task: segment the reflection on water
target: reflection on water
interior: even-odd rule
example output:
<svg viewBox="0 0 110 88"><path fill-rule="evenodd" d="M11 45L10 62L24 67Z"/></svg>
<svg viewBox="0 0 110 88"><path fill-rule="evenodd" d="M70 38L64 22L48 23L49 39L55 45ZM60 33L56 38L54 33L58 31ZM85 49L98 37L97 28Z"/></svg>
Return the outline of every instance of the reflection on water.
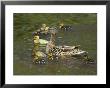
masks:
<svg viewBox="0 0 110 88"><path fill-rule="evenodd" d="M96 75L97 73L97 54L97 29L96 25L79 25L77 26L73 26L73 30L71 31L66 32L62 31L58 32L56 36L56 45L71 45L69 46L76 45L81 45L81 49L86 51L89 52L89 57L95 60L95 63L93 64L86 64L80 59L76 58L63 60L55 61L48 61L46 64L42 65L33 64L32 61L32 57L31 57L33 46L32 34L32 30L26 31L20 34L18 31L17 34L14 30L14 74L17 75ZM42 38L49 40L50 36L44 37L46 36L42 36ZM45 47L41 47L42 50L45 50ZM24 29L25 31L25 28Z"/></svg>

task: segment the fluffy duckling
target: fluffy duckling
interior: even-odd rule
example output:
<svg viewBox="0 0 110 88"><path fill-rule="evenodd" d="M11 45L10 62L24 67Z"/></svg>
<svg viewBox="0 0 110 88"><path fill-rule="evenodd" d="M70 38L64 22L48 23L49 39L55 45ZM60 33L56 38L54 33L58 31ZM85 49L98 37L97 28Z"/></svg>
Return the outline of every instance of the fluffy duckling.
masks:
<svg viewBox="0 0 110 88"><path fill-rule="evenodd" d="M68 31L72 30L72 26L66 25L65 26L62 22L61 24L60 22L59 29L66 31Z"/></svg>

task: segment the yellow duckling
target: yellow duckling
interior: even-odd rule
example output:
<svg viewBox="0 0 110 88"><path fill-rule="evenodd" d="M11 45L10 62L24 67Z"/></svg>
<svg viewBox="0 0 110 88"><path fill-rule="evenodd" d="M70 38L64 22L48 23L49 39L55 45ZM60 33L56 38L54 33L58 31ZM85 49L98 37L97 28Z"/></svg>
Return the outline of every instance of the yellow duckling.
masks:
<svg viewBox="0 0 110 88"><path fill-rule="evenodd" d="M49 28L46 24L42 24L41 29L43 31L50 29Z"/></svg>
<svg viewBox="0 0 110 88"><path fill-rule="evenodd" d="M60 23L59 26L60 30L64 25L64 23Z"/></svg>
<svg viewBox="0 0 110 88"><path fill-rule="evenodd" d="M39 37L40 36L36 35L33 37L34 44L38 44L39 42Z"/></svg>

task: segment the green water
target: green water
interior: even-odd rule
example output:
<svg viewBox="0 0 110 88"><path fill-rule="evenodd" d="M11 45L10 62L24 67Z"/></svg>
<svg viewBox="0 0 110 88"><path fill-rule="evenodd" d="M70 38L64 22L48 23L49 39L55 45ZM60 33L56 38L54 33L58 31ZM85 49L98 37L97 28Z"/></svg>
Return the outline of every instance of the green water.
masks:
<svg viewBox="0 0 110 88"><path fill-rule="evenodd" d="M71 24L74 30L66 32L62 31L63 32L58 32L56 36L56 44L59 45L65 44L66 45L81 45L80 49L87 51L89 53L89 57L95 60L95 63L93 64L88 64L84 63L81 59L76 59L78 58L66 60L56 62L54 61L50 61L46 64L44 65L40 65L34 64L32 63L32 59L31 55L33 46L32 36L32 32L36 30L31 24L31 22L36 23L35 18L36 17L31 18L33 15L30 16L31 19L28 22L25 16L23 15L24 18L21 19L20 17L21 17L19 14L17 18L15 14L14 18L15 16L16 20L15 18L14 31L14 60L13 71L14 75L96 75L97 73L97 28L96 23L91 23L94 22L96 22L92 18L88 20L88 25L87 23L83 24L80 21L79 23L81 24ZM51 20L57 21L57 19L53 19ZM83 17L81 19L85 17L83 15ZM65 23L67 22L69 21L65 21ZM18 18L20 19L18 21ZM70 21L71 23L73 22L71 21ZM90 22L91 20L92 22ZM31 20L33 21L30 21Z"/></svg>

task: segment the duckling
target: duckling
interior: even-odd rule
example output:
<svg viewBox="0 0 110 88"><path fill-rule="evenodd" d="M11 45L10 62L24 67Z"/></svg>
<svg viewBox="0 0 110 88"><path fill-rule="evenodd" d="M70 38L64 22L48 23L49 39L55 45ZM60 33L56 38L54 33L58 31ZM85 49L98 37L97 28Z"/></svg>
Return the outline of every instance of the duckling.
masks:
<svg viewBox="0 0 110 88"><path fill-rule="evenodd" d="M49 28L46 24L42 24L41 28L40 29L42 33L47 34L49 32Z"/></svg>
<svg viewBox="0 0 110 88"><path fill-rule="evenodd" d="M65 25L62 23L60 23L59 29L66 31L68 31L72 30L72 26L66 25Z"/></svg>

